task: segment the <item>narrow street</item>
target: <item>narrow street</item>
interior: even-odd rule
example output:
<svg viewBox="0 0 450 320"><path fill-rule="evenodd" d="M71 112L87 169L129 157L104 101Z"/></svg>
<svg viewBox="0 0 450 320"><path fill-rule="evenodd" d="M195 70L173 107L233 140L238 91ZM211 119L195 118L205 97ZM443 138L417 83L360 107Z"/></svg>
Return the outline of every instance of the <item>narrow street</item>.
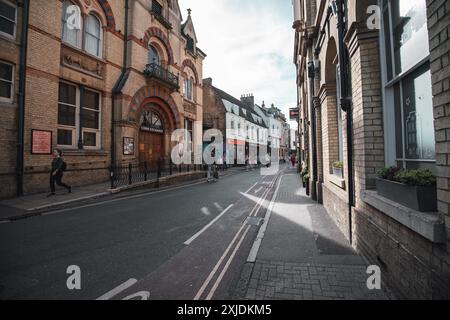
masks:
<svg viewBox="0 0 450 320"><path fill-rule="evenodd" d="M175 279L159 278L160 283L148 288L152 298L177 298L192 299L225 250L237 231L243 224L250 213L257 214L254 200L265 196L274 177L262 177L257 170L250 172L242 172L225 177L215 184L202 183L153 193L133 195L124 198L103 200L98 203L49 213L45 215L0 225L0 254L2 262L0 269L0 298L5 299L17 298L24 299L95 299L130 279L142 279L157 271ZM66 286L67 275L66 270L69 265L79 265L82 275L82 290L73 292L69 291ZM227 209L226 213L189 245L184 244ZM241 246L243 250L237 257L244 254L244 249L250 245L253 238L250 231ZM179 259L187 256L182 265L170 263L172 258ZM227 276L238 276L239 266L233 266L237 269L228 271ZM231 288L224 288L222 294L227 295ZM160 282L174 280L166 286ZM182 281L187 285L181 288L178 284ZM246 197L245 192L252 194L252 198Z"/></svg>
<svg viewBox="0 0 450 320"><path fill-rule="evenodd" d="M364 262L349 246L343 236L321 207L310 202L297 206L296 201L306 201L294 170L283 167L278 175L262 176L259 169L248 172L241 170L232 172L213 185L202 182L146 193L130 193L120 198L105 198L96 203L81 204L76 207L47 212L42 216L0 224L1 287L0 298L5 299L122 299L143 292L145 297L153 300L172 299L202 300L217 299L262 299L387 298L383 295L364 292L366 284ZM81 290L68 290L66 269L73 264L81 268ZM265 236L259 247L255 241L260 228L265 229ZM320 277L320 266L328 265L328 279ZM319 275L309 269L317 268Z"/></svg>

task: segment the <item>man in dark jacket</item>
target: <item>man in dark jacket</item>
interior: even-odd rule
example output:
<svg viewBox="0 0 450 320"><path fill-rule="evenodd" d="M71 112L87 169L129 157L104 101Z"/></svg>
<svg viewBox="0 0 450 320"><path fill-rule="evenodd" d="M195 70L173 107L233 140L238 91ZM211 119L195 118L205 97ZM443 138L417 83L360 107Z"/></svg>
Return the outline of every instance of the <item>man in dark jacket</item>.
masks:
<svg viewBox="0 0 450 320"><path fill-rule="evenodd" d="M55 149L53 153L54 157L52 161L51 168L52 166L50 177L50 182L51 194L48 196L52 196L55 195L55 184L56 184L67 189L70 194L71 192L71 186L66 185L62 181L63 175L64 169L65 171L64 165L64 161L62 157L62 153L60 149Z"/></svg>

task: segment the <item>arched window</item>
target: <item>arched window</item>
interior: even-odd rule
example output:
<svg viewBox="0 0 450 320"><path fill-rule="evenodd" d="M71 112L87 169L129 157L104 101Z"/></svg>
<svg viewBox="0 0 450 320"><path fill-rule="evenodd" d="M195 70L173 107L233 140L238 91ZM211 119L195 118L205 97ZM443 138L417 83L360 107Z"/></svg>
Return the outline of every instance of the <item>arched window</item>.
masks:
<svg viewBox="0 0 450 320"><path fill-rule="evenodd" d="M102 57L102 33L101 24L99 19L93 15L89 15L86 20L85 41L85 50L89 53L98 57Z"/></svg>
<svg viewBox="0 0 450 320"><path fill-rule="evenodd" d="M187 81L185 78L183 81L183 96L186 97L187 97L187 87L188 89Z"/></svg>
<svg viewBox="0 0 450 320"><path fill-rule="evenodd" d="M62 40L67 43L75 47L80 48L82 47L82 26L81 9L71 1L65 0L63 5L62 22Z"/></svg>
<svg viewBox="0 0 450 320"><path fill-rule="evenodd" d="M193 100L194 99L193 94L194 79L191 77L188 81L188 94L187 98L190 100Z"/></svg>
<svg viewBox="0 0 450 320"><path fill-rule="evenodd" d="M158 65L160 65L161 61L158 52L154 46L150 45L149 48L148 59L148 63L150 64L154 63Z"/></svg>

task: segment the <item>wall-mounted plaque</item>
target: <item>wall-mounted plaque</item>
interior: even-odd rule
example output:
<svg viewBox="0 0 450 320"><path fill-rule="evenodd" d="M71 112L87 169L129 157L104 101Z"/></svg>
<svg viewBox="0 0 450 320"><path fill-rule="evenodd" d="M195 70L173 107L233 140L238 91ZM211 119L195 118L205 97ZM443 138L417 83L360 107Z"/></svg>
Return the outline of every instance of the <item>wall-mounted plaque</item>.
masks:
<svg viewBox="0 0 450 320"><path fill-rule="evenodd" d="M40 130L32 130L31 135L31 148L32 146L31 152L32 154L45 155L51 155L52 153L52 131Z"/></svg>
<svg viewBox="0 0 450 320"><path fill-rule="evenodd" d="M134 155L135 153L135 138L125 137L123 139L123 154L126 155Z"/></svg>

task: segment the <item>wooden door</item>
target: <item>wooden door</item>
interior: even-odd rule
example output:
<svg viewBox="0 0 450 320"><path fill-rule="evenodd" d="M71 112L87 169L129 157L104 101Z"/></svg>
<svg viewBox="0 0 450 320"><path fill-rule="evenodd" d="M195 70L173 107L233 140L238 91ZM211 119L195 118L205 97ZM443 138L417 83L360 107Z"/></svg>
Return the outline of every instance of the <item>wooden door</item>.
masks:
<svg viewBox="0 0 450 320"><path fill-rule="evenodd" d="M152 168L156 168L158 159L164 157L164 143L163 139L164 135L163 134L147 132L141 131L140 136L140 154L139 158L141 163L146 161Z"/></svg>

